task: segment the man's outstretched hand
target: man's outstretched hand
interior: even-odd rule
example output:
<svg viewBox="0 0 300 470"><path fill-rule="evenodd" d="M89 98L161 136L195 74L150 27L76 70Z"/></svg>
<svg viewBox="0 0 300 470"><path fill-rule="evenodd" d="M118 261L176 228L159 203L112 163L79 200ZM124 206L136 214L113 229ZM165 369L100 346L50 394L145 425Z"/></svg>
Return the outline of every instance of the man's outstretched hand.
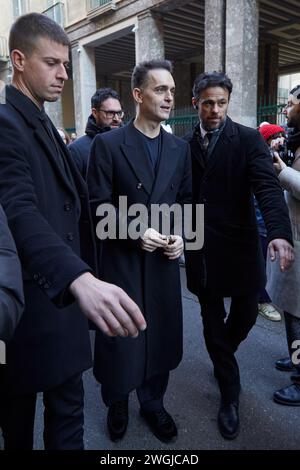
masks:
<svg viewBox="0 0 300 470"><path fill-rule="evenodd" d="M282 272L283 272L290 268L294 260L294 251L292 246L287 240L283 239L275 239L270 242L268 246L268 250L270 257L271 261L275 261L276 257L276 253L278 253L279 257L280 268Z"/></svg>
<svg viewBox="0 0 300 470"><path fill-rule="evenodd" d="M70 291L77 301L81 310L86 316L90 320L104 333L109 336L128 336L137 337L139 332L146 328L146 322L139 308L122 289L112 284L107 283L97 279L90 273L86 272L73 281L69 286Z"/></svg>

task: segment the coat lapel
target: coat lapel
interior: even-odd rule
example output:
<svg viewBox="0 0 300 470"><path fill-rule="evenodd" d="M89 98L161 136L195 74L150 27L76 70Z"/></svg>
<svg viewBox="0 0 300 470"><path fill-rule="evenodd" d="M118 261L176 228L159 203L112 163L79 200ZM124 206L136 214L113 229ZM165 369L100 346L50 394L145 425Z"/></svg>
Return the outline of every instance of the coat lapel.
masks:
<svg viewBox="0 0 300 470"><path fill-rule="evenodd" d="M54 127L53 131L56 136L58 144L62 153L63 154L69 168L78 192L87 190L86 189L86 183L80 172L77 167L67 147L62 140L56 129ZM67 182L69 182L70 181L68 177Z"/></svg>
<svg viewBox="0 0 300 470"><path fill-rule="evenodd" d="M152 203L158 202L160 197L165 190L177 167L177 164L180 157L180 150L173 136L167 132L162 129L162 146L159 164L155 181L152 193L150 199Z"/></svg>
<svg viewBox="0 0 300 470"><path fill-rule="evenodd" d="M73 193L76 199L76 190L66 172L67 171L63 171L61 165L59 165L56 157L53 152L53 146L49 144L49 137L46 131L41 123L36 128L34 133L41 146L44 148L46 154L51 162L52 166L54 167L57 174L66 187ZM60 145L60 141L56 140L62 149L63 145ZM63 149L63 153L68 152L67 149ZM63 161L62 164L63 167Z"/></svg>
<svg viewBox="0 0 300 470"><path fill-rule="evenodd" d="M149 195L151 194L154 181L155 177L155 174L145 148L141 144L142 140L139 137L133 125L132 121L124 128L125 136L125 142L121 146L122 151L124 154L137 178Z"/></svg>
<svg viewBox="0 0 300 470"><path fill-rule="evenodd" d="M214 168L220 159L225 159L228 153L226 148L231 141L232 136L236 133L236 129L234 128L232 120L228 116L226 122L224 129L221 134L212 151L208 156L207 160L206 173L210 173Z"/></svg>
<svg viewBox="0 0 300 470"><path fill-rule="evenodd" d="M193 133L192 137L190 141L191 152L192 156L204 170L205 166L205 161L200 141L200 134L199 123L198 123Z"/></svg>
<svg viewBox="0 0 300 470"><path fill-rule="evenodd" d="M49 137L40 119L40 114L32 101L11 85L6 87L6 97L8 101L22 116L28 126L32 128L35 136L37 140L44 149L46 154L61 180L74 195L76 199L76 190L67 176L58 163L57 160L53 154L53 150L52 146L48 145L49 141ZM68 150L64 146L55 128L54 127L53 131L57 137L58 143L62 149L64 154L68 154ZM70 159L68 156L68 164Z"/></svg>

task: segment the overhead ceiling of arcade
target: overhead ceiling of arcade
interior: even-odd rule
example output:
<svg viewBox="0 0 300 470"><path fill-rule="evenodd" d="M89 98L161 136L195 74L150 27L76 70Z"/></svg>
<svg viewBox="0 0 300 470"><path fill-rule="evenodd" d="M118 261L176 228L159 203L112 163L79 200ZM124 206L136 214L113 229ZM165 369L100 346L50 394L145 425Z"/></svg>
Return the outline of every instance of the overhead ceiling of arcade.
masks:
<svg viewBox="0 0 300 470"><path fill-rule="evenodd" d="M281 71L300 70L300 0L259 0L259 17L260 41L268 43L279 43L279 66ZM164 35L166 58L173 60L195 61L203 54L204 40L204 0L195 0L187 3L183 6L162 12L164 21ZM100 46L95 49L98 76L103 75L104 65L106 75L116 74L120 76L128 76L135 62L135 36L133 32L123 37Z"/></svg>

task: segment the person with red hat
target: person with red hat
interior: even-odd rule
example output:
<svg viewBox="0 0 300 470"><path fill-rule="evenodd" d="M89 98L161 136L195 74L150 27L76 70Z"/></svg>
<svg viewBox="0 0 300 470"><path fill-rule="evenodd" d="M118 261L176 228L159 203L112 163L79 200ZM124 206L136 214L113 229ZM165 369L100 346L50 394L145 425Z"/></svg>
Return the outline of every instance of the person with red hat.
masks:
<svg viewBox="0 0 300 470"><path fill-rule="evenodd" d="M278 138L283 139L284 137L285 132L284 128L275 124L264 123L258 129L264 139L268 145L269 146L273 148L274 143L272 141L277 139Z"/></svg>

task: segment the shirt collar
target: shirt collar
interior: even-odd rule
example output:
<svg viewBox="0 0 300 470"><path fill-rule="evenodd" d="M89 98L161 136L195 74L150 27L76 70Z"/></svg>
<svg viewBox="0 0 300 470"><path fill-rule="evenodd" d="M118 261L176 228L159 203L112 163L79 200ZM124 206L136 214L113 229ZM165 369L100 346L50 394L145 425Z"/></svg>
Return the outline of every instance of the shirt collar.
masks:
<svg viewBox="0 0 300 470"><path fill-rule="evenodd" d="M212 133L212 134L216 133L216 134L223 130L224 126L225 128L226 120L228 118L225 118L224 122L221 126L221 127L212 131L206 131L202 126L201 121L199 124L200 132L203 139L207 133Z"/></svg>

